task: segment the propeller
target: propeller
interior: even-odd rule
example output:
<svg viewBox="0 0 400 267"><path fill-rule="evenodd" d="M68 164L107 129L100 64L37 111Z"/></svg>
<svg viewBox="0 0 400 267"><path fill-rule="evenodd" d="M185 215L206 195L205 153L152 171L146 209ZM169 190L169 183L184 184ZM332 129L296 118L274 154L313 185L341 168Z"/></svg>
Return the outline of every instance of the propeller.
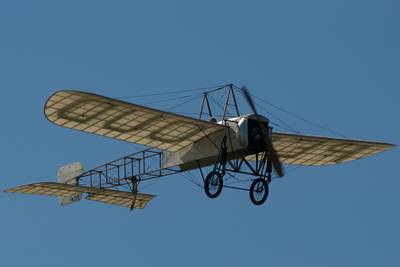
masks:
<svg viewBox="0 0 400 267"><path fill-rule="evenodd" d="M269 152L269 156L271 160L273 166L276 173L279 177L283 177L284 175L283 169L277 153L273 146L273 145L270 139L267 135L267 132L264 125L260 119L251 96L247 88L242 86L242 90L247 101L254 114L256 115L257 120L259 124L261 135L265 145L265 150Z"/></svg>

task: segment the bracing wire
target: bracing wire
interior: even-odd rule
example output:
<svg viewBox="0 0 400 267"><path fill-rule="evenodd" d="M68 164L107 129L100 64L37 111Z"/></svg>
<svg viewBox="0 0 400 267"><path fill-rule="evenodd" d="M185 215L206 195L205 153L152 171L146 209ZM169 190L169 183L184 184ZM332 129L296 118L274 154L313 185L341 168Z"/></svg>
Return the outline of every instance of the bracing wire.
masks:
<svg viewBox="0 0 400 267"><path fill-rule="evenodd" d="M189 172L184 172L180 173L183 177L184 178L191 183L203 189L203 186L195 181L193 175Z"/></svg>
<svg viewBox="0 0 400 267"><path fill-rule="evenodd" d="M295 114L294 113L280 107L259 97L252 95L253 98L258 100L284 113L302 121L317 128L324 130L333 134L344 138L348 138L348 137L338 132L316 123L304 118L299 115ZM242 94L243 94L242 89L234 85L233 86L235 89L237 91Z"/></svg>
<svg viewBox="0 0 400 267"><path fill-rule="evenodd" d="M220 109L223 109L223 105L219 102L224 101L224 96L226 96L226 90L222 90L228 86L232 86L234 90L243 95L242 89L235 85L228 84L206 87L178 90L172 90L167 92L139 95L119 97L117 99L142 98L158 96L169 96L187 92L195 92L196 97L190 98L193 94L178 96L160 100L149 102L141 103L144 105L148 105L160 103L172 102L178 100L186 100L182 103L180 103L167 109L171 110L177 107L190 102L207 93L209 95L209 99L212 104ZM252 95L254 99L258 102L258 107L262 110L277 122L270 123L284 130L301 134L298 130L288 124L271 111L264 107L264 103L265 104L279 111L313 126L338 136L342 137L347 138L345 135L314 122L304 118L279 106L254 95ZM221 90L222 94L216 98L210 94ZM227 115L231 115L229 109L227 109Z"/></svg>
<svg viewBox="0 0 400 267"><path fill-rule="evenodd" d="M193 97L192 93L191 95L179 96L178 96L171 98L149 102L139 103L142 105L151 105L161 103L171 102L183 99L186 99L190 97Z"/></svg>
<svg viewBox="0 0 400 267"><path fill-rule="evenodd" d="M196 96L192 98L190 98L190 99L183 102L170 107L165 110L168 111L173 110L173 109L183 105L190 102L195 100L201 97L201 94L200 96Z"/></svg>
<svg viewBox="0 0 400 267"><path fill-rule="evenodd" d="M206 87L189 89L175 90L165 90L165 89L162 91L168 91L166 92L156 93L140 95L134 95L128 96L116 97L116 99L120 99L120 100L124 99L137 98L151 97L156 96L170 95L183 93L187 92L206 91L209 93L220 90L224 88L230 84L224 84L222 85L214 86L210 87ZM205 92L200 92L203 93Z"/></svg>

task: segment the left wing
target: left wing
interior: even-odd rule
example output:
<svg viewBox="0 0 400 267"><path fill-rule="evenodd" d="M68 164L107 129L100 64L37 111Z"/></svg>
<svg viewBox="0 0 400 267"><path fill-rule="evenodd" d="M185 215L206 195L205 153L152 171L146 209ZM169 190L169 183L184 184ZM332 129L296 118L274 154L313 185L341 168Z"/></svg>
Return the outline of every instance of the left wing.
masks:
<svg viewBox="0 0 400 267"><path fill-rule="evenodd" d="M298 165L313 166L337 164L359 159L382 152L395 146L391 144L379 142L332 138L315 136L281 133L276 132L272 134L273 144L277 152L282 163Z"/></svg>
<svg viewBox="0 0 400 267"><path fill-rule="evenodd" d="M68 90L56 92L48 99L45 106L45 115L51 122L64 127L108 137L129 142L173 152L177 151L187 146L212 133L219 131L223 131L224 126L201 120L168 112L158 110L110 98L90 93Z"/></svg>

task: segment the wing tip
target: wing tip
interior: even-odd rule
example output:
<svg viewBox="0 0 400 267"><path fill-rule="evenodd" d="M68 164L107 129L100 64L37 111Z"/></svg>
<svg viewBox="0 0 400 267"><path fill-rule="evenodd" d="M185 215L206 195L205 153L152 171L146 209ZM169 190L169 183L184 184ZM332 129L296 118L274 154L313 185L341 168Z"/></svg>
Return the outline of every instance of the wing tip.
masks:
<svg viewBox="0 0 400 267"><path fill-rule="evenodd" d="M77 90L66 89L62 89L54 92L48 97L44 105L43 110L44 117L49 121L53 123L54 123L47 115L46 111L49 105L48 104L53 98L54 97L58 94L66 92L81 92Z"/></svg>

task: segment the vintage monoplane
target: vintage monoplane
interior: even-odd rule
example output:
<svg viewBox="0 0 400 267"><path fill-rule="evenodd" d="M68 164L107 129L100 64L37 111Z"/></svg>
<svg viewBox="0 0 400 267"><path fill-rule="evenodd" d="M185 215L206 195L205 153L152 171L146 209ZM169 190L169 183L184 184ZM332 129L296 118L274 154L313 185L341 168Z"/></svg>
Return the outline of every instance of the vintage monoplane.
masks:
<svg viewBox="0 0 400 267"><path fill-rule="evenodd" d="M203 182L206 195L211 198L219 196L223 188L239 189L248 191L252 202L256 205L262 205L268 197L273 168L279 178L284 175L282 164L316 166L343 163L379 153L394 146L386 143L333 138L278 132L273 131L267 118L258 114L251 96L246 88L239 88L227 84L227 96L221 120L217 121L213 116L208 99L208 93L204 92L201 106L200 117L196 118L154 109L86 92L67 90L55 92L46 102L44 112L47 119L53 123L64 127L95 134L146 146L150 148L105 164L85 172L81 163L73 163L60 168L58 174L58 182L42 182L19 186L5 192L58 196L61 204L66 205L80 200L85 195L85 199L132 208L144 208L154 195L142 193L139 189L144 182L174 174L199 169ZM251 177L248 181L249 187L238 187L223 183L235 173L245 174ZM240 115L234 92L235 87L246 99L253 113L249 115ZM236 111L236 116L227 116L226 109L230 100ZM212 170L204 175L203 169L206 165ZM201 119L208 108L208 120Z"/></svg>

